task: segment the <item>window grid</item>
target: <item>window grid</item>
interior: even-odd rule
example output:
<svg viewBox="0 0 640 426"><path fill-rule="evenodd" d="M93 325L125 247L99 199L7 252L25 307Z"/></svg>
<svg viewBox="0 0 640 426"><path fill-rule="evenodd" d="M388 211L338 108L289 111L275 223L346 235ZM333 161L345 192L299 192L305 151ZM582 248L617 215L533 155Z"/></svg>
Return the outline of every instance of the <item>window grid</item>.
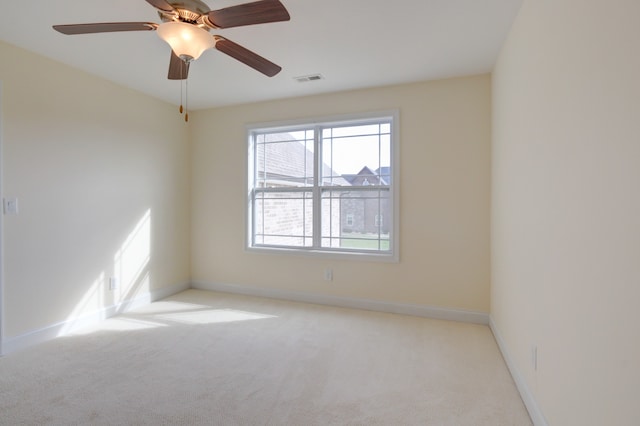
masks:
<svg viewBox="0 0 640 426"><path fill-rule="evenodd" d="M326 250L391 253L391 228L384 232L383 208L392 208L391 197L391 153L392 149L391 118L376 122L367 121L328 126L318 125L305 128L291 129L289 133L302 133L304 137L278 140L268 140L278 134L287 134L287 130L265 131L254 131L251 138L252 150L257 159L253 163L253 179L250 190L251 204L251 246L278 247L302 249L307 248ZM335 172L336 144L348 140L356 140L374 137L376 141L377 160L374 169L364 174L364 180L347 186L343 175ZM302 177L288 176L280 185L291 184L292 188L276 187L275 173L271 173L266 147L272 144L285 144L293 141L301 142L306 154L309 150L309 145L313 142L313 167L312 182L310 186L309 162L304 160ZM283 232L269 232L266 225L269 218L265 206L266 194L284 194L288 192L303 193L302 198L293 196L277 199L301 201L302 205L301 212L300 235ZM351 199L364 203L369 199L375 203L371 223L376 230L362 235L346 235L344 225L354 226L354 215L342 216L342 204L348 197L332 195L332 190L340 188L359 195ZM302 244L292 244L266 243L267 237L299 238ZM335 130L348 131L360 127L376 130L353 134L342 134ZM385 136L388 153L385 162L383 140ZM329 151L326 164L324 154L325 150ZM310 196L311 211L306 207ZM262 148L263 152L259 159L257 153ZM324 200L328 200L328 207L323 207ZM308 222L313 223L308 233ZM367 227L367 218L365 213L364 220Z"/></svg>

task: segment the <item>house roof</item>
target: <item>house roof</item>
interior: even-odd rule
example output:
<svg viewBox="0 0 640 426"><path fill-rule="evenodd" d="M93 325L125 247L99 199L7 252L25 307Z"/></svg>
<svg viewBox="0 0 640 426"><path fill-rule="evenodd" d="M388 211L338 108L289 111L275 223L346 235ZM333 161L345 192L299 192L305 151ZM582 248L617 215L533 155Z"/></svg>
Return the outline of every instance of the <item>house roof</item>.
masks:
<svg viewBox="0 0 640 426"><path fill-rule="evenodd" d="M264 168L260 166L264 160L265 150L269 164L267 170L268 175L267 179L275 184L282 185L292 185L295 183L303 183L312 184L313 180L314 160L313 152L289 133L271 133L269 136L269 141L263 145L264 149L258 149L259 177ZM348 186L349 182L345 180L342 176L336 174L327 164L323 163L322 168L322 176L331 181L325 183L337 186Z"/></svg>
<svg viewBox="0 0 640 426"><path fill-rule="evenodd" d="M365 165L357 174L346 174L342 175L347 182L351 185L390 185L390 167L384 167L378 168L375 172Z"/></svg>

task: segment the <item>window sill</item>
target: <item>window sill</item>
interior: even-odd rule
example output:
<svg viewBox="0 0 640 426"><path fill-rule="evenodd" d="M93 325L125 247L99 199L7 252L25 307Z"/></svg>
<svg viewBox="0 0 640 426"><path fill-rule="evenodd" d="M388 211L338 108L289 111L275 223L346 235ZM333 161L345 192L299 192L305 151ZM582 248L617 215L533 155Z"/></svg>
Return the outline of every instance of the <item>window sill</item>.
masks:
<svg viewBox="0 0 640 426"><path fill-rule="evenodd" d="M394 263L399 263L399 257L397 253L368 253L347 251L331 250L303 249L275 247L246 247L245 251L249 253L273 255L277 255L281 256L286 255L336 260L364 261Z"/></svg>

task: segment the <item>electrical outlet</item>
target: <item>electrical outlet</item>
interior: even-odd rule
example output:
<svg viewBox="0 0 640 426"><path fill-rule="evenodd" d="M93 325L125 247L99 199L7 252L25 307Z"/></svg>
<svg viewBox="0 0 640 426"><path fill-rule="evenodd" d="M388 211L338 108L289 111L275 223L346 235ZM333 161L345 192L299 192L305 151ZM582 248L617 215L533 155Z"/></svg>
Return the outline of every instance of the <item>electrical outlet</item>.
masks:
<svg viewBox="0 0 640 426"><path fill-rule="evenodd" d="M109 278L109 290L112 291L118 289L119 285L119 281L117 277L113 276Z"/></svg>
<svg viewBox="0 0 640 426"><path fill-rule="evenodd" d="M332 281L333 279L333 273L332 269L328 268L324 270L324 280L327 281Z"/></svg>

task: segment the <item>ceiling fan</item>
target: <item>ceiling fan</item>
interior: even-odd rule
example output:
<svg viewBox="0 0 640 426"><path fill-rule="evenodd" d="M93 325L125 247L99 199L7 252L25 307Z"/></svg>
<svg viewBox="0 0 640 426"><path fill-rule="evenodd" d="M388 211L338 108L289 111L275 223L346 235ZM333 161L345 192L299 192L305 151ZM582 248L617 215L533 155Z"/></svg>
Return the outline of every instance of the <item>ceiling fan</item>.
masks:
<svg viewBox="0 0 640 426"><path fill-rule="evenodd" d="M270 77L274 76L281 71L281 67L232 41L221 36L210 34L211 30L223 29L242 26L291 20L290 15L279 0L261 0L211 11L207 5L200 0L145 0L157 9L162 23L144 22L120 22L61 25L54 25L53 28L60 33L71 35L110 32L135 31L156 31L159 37L166 41L172 48L168 78L174 80L187 80L190 62L197 59L206 49L214 48Z"/></svg>

